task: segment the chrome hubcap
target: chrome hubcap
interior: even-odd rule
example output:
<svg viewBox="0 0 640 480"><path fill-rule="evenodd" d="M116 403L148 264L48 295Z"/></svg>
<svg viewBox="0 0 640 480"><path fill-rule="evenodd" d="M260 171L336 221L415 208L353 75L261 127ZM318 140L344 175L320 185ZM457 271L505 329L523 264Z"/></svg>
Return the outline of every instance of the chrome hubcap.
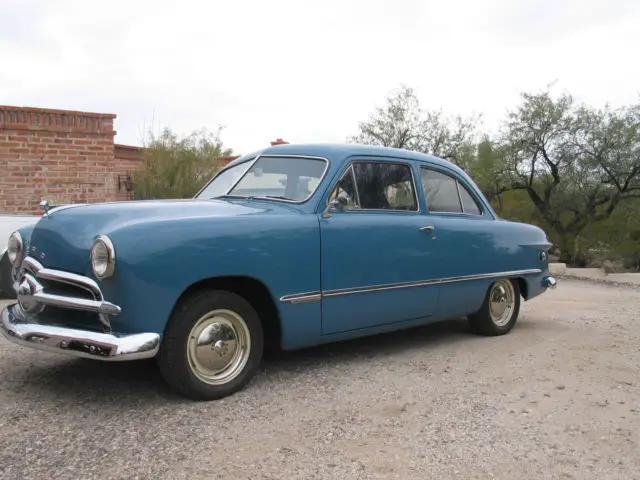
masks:
<svg viewBox="0 0 640 480"><path fill-rule="evenodd" d="M189 334L187 351L189 364L193 372L201 381L213 385L219 385L227 383L237 377L245 367L251 351L251 337L248 327L242 317L235 312L228 310L216 310L206 314L197 321Z"/></svg>
<svg viewBox="0 0 640 480"><path fill-rule="evenodd" d="M490 303L489 308L492 321L498 326L503 326L507 324L511 318L514 307L515 299L515 292L512 283L507 280L499 280L492 285L489 297Z"/></svg>

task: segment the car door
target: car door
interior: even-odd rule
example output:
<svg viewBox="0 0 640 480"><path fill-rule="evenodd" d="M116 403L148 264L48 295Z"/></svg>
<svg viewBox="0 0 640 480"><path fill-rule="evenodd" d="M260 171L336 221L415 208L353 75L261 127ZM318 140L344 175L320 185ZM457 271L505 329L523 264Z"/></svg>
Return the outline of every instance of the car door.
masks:
<svg viewBox="0 0 640 480"><path fill-rule="evenodd" d="M412 163L401 159L357 158L352 161L331 190L329 201L340 199L340 206L320 216L321 246L322 334L331 334L374 327L431 316L437 309L438 286L431 283L436 278L432 268L435 252L430 226L429 217L421 214Z"/></svg>
<svg viewBox="0 0 640 480"><path fill-rule="evenodd" d="M434 227L434 236L439 247L439 253L432 266L440 282L438 314L445 313L455 316L467 312L470 303L477 304L478 298L483 296L485 291L483 275L503 271L506 267L501 259L506 258L501 250L508 247L508 242L501 242L496 230L496 221L483 204L465 178L452 170L439 166L426 164L419 167L420 175L420 183L428 210Z"/></svg>

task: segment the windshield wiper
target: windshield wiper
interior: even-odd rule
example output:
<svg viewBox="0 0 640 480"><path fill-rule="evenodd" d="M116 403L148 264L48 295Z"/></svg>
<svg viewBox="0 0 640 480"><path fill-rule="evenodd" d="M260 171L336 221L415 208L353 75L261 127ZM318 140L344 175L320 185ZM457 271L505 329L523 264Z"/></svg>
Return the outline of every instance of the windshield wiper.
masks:
<svg viewBox="0 0 640 480"><path fill-rule="evenodd" d="M239 198L252 200L253 199L258 199L262 198L264 199L268 198L273 199L277 199L291 201L296 201L296 199L285 196L273 195L265 195L261 196L251 195L240 195L224 194L226 195L221 195L211 198Z"/></svg>
<svg viewBox="0 0 640 480"><path fill-rule="evenodd" d="M262 196L262 198L268 198L279 199L283 200L296 201L295 199L289 197L276 195L264 195L266 196ZM259 196L258 198L260 198Z"/></svg>
<svg viewBox="0 0 640 480"><path fill-rule="evenodd" d="M230 198L248 198L248 199L252 198L251 196L237 195L223 194L213 197L209 198L211 199Z"/></svg>

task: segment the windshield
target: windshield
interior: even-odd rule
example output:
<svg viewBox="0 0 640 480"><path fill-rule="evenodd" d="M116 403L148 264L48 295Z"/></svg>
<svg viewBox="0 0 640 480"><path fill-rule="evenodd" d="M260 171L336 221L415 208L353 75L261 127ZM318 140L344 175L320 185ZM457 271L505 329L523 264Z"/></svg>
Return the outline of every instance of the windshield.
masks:
<svg viewBox="0 0 640 480"><path fill-rule="evenodd" d="M258 197L299 202L305 201L315 192L326 169L327 161L323 159L295 157L264 156L254 162L248 161L225 170L200 192L197 198L213 198L226 195L244 197ZM240 177L243 177L233 188L229 190Z"/></svg>
<svg viewBox="0 0 640 480"><path fill-rule="evenodd" d="M245 172L251 165L252 160L249 160L234 166L223 171L214 178L195 198L213 198L227 194L229 190Z"/></svg>

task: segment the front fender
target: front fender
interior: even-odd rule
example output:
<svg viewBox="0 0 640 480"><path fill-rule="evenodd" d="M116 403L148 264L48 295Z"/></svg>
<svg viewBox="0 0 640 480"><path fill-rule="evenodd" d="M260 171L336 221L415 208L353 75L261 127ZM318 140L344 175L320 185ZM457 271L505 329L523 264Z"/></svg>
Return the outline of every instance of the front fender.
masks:
<svg viewBox="0 0 640 480"><path fill-rule="evenodd" d="M304 322L294 322L292 311L278 301L280 297L292 293L316 291L320 290L320 240L319 225L316 215L293 214L262 215L210 219L188 218L134 223L109 232L116 252L116 267L114 276L100 283L106 299L119 305L123 312L112 319L113 329L124 333L147 332L162 333L176 303L185 290L195 283L205 279L227 276L242 276L257 279L266 285L279 309L284 337L301 328L311 335L320 332L320 303L294 311L296 315L305 314Z"/></svg>

